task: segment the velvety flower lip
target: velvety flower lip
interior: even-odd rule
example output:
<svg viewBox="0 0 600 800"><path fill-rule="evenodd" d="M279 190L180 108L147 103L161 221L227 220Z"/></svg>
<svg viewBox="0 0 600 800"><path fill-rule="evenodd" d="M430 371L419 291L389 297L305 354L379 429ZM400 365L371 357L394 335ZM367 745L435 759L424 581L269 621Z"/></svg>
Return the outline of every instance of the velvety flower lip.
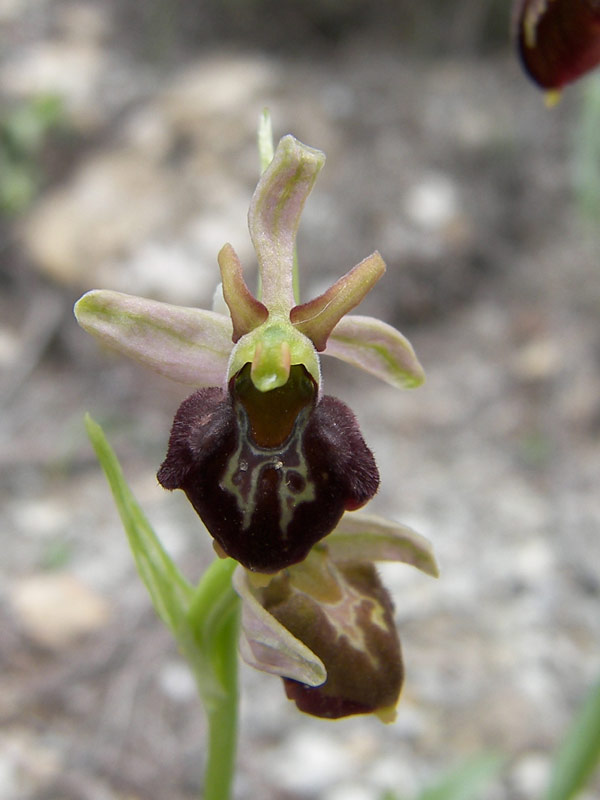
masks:
<svg viewBox="0 0 600 800"><path fill-rule="evenodd" d="M409 528L368 514L348 513L343 516L335 530L323 541L315 545L303 561L272 576L260 576L239 567L234 574L234 587L242 599L242 627L240 650L243 657L251 666L282 676L287 696L303 711L314 716L332 719L358 714L375 713L386 723L393 720L404 677L400 643L393 616L393 604L374 567L376 561L403 561L437 577L437 566L428 542Z"/></svg>
<svg viewBox="0 0 600 800"><path fill-rule="evenodd" d="M238 376L231 379L229 393L216 388L201 389L183 402L175 417L166 458L158 473L158 480L167 489L182 489L223 551L249 569L266 573L275 572L305 558L313 544L328 534L336 525L344 511L359 508L371 498L378 488L379 475L372 453L365 444L354 416L348 407L336 398L323 395L317 403L314 382L302 365L293 366L285 385L265 394L258 392L250 378L250 365L246 365Z"/></svg>
<svg viewBox="0 0 600 800"><path fill-rule="evenodd" d="M567 84L577 79L600 64L600 0L517 0L514 9L514 21L518 50L525 69L540 87L550 90L559 90Z"/></svg>

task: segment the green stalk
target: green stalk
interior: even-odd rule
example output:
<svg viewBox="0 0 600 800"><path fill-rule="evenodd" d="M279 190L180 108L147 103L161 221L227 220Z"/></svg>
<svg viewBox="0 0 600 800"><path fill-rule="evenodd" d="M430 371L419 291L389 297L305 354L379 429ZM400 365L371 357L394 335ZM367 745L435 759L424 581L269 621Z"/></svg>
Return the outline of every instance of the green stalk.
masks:
<svg viewBox="0 0 600 800"><path fill-rule="evenodd" d="M205 775L203 800L229 800L235 769L238 707L237 666L238 656L237 649L239 618L239 599L231 587L231 577L237 563L231 559L217 559L208 568L197 587L188 612L189 627L192 632L193 641L183 648L193 670L208 720L208 753Z"/></svg>
<svg viewBox="0 0 600 800"><path fill-rule="evenodd" d="M209 730L208 757L205 773L205 778L203 800L229 800L234 776L237 739L238 702L237 669L238 608L234 608L222 625L218 636L214 643L216 654L215 670L219 673L224 691L223 699L210 709L207 706L207 714Z"/></svg>

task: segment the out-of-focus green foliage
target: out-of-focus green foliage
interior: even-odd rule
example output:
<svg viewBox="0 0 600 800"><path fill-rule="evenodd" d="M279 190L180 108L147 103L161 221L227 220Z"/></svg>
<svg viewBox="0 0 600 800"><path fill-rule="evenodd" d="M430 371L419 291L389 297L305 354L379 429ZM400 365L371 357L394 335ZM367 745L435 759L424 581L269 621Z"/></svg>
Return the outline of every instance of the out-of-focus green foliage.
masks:
<svg viewBox="0 0 600 800"><path fill-rule="evenodd" d="M545 800L569 800L577 795L586 785L592 776L600 761L600 679L589 692L574 719L558 752L554 762L550 785Z"/></svg>
<svg viewBox="0 0 600 800"><path fill-rule="evenodd" d="M581 111L574 131L573 154L574 180L576 199L582 215L596 225L600 215L600 138L598 134L600 130L600 74L595 74L584 81L581 87Z"/></svg>
<svg viewBox="0 0 600 800"><path fill-rule="evenodd" d="M0 212L10 215L22 212L31 204L41 183L43 170L40 162L44 146L51 132L64 127L66 120L63 104L60 98L54 95L41 95L24 101L0 114Z"/></svg>
<svg viewBox="0 0 600 800"><path fill-rule="evenodd" d="M554 760L549 785L543 800L570 800L575 797L587 786L600 762L600 679L589 692L577 713ZM483 797L481 793L490 780L500 771L503 759L493 754L484 754L468 761L419 794L415 800L476 800ZM406 800L391 792L387 792L380 800Z"/></svg>
<svg viewBox="0 0 600 800"><path fill-rule="evenodd" d="M425 789L416 796L415 800L477 800L482 797L481 793L490 781L499 771L504 760L497 755L489 753L474 757L445 775L436 783ZM382 800L402 800L391 792L383 796Z"/></svg>
<svg viewBox="0 0 600 800"><path fill-rule="evenodd" d="M502 764L502 760L499 756L492 754L485 754L469 760L445 776L436 784L426 789L418 795L417 800L475 800L481 796L480 792L498 772Z"/></svg>

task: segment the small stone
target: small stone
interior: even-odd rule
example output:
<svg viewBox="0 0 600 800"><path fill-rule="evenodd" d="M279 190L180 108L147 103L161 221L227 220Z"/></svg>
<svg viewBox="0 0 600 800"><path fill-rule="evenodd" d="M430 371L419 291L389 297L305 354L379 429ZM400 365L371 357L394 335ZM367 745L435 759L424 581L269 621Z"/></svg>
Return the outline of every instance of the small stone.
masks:
<svg viewBox="0 0 600 800"><path fill-rule="evenodd" d="M512 771L511 777L514 788L519 795L529 799L533 800L542 796L547 785L550 766L548 756L540 753L529 752L519 759Z"/></svg>
<svg viewBox="0 0 600 800"><path fill-rule="evenodd" d="M158 681L161 689L165 695L175 702L180 703L186 703L192 701L196 695L196 685L193 677L188 667L182 662L169 661L161 669L158 676Z"/></svg>
<svg viewBox="0 0 600 800"><path fill-rule="evenodd" d="M393 788L402 787L403 794L408 797L417 796L418 788L414 770L405 761L395 754L371 759L366 776L370 785L377 788L376 796L379 800L384 792Z"/></svg>
<svg viewBox="0 0 600 800"><path fill-rule="evenodd" d="M123 150L90 158L70 181L43 200L29 218L24 228L25 243L39 267L52 278L64 284L78 285L83 279L83 269L88 273L92 270L96 281L114 276L99 274L99 268L130 254L154 232L161 229L168 214L164 200L173 187L153 171L152 166L134 153ZM117 283L116 288L126 291L128 287Z"/></svg>
<svg viewBox="0 0 600 800"><path fill-rule="evenodd" d="M555 376L558 372L563 361L561 349L556 342L549 338L544 337L535 339L529 342L518 351L513 362L513 368L518 377L525 380L532 381L546 380Z"/></svg>
<svg viewBox="0 0 600 800"><path fill-rule="evenodd" d="M26 504L21 502L15 503L12 509L12 514L16 528L25 535L42 539L51 537L61 533L65 528L68 522L69 510L65 503L59 499L47 497L31 498Z"/></svg>
<svg viewBox="0 0 600 800"><path fill-rule="evenodd" d="M108 620L110 611L108 602L70 573L39 573L16 580L9 589L9 598L21 626L36 644L55 649L61 649L71 644L80 637L104 626Z"/></svg>
<svg viewBox="0 0 600 800"><path fill-rule="evenodd" d="M53 782L65 769L61 752L52 741L37 736L30 731L20 727L4 730L0 745L0 793L3 799L12 800L38 795L39 791Z"/></svg>
<svg viewBox="0 0 600 800"><path fill-rule="evenodd" d="M336 785L352 773L352 756L348 749L328 736L307 728L293 734L282 747L273 752L273 760L269 767L272 780L287 791L319 794Z"/></svg>
<svg viewBox="0 0 600 800"><path fill-rule="evenodd" d="M19 56L8 62L0 73L0 81L4 86L7 93L16 97L26 97L43 93L57 94L62 98L69 112L70 123L87 129L94 112L94 94L103 71L106 67L104 53L101 48L89 43L63 42L43 42L27 48L23 48Z"/></svg>
<svg viewBox="0 0 600 800"><path fill-rule="evenodd" d="M16 333L6 326L0 326L0 367L4 368L8 368L16 362L21 349L21 344L19 338Z"/></svg>
<svg viewBox="0 0 600 800"><path fill-rule="evenodd" d="M434 231L439 230L449 225L460 212L460 207L456 189L452 181L444 175L435 174L426 178L412 188L406 197L405 206L406 212L412 222L424 229Z"/></svg>

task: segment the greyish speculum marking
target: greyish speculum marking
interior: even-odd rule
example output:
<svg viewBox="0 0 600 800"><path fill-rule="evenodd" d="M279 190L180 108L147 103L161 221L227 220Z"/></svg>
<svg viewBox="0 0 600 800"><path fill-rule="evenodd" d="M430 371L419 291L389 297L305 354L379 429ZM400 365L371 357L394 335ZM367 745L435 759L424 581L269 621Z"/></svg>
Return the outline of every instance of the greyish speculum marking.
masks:
<svg viewBox="0 0 600 800"><path fill-rule="evenodd" d="M270 492L278 501L279 524L282 540L288 539L288 528L298 504L315 499L315 487L309 476L309 468L302 450L302 435L311 410L307 409L302 410L295 421L291 434L282 446L275 448L261 448L252 441L248 417L243 408L239 406L237 413L239 438L237 448L228 461L220 487L233 494L242 517L242 529L247 532L257 507Z"/></svg>

